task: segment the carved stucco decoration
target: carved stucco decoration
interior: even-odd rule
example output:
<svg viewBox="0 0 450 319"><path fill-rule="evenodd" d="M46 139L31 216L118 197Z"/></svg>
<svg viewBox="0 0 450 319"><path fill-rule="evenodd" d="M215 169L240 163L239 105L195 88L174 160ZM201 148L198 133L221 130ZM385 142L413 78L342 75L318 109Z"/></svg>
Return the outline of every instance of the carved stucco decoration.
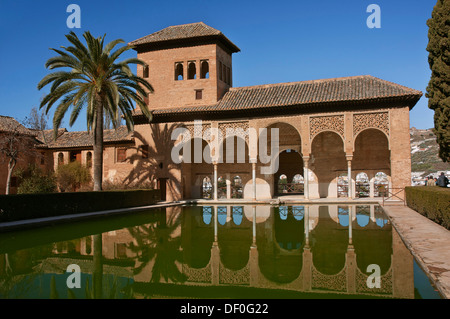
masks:
<svg viewBox="0 0 450 319"><path fill-rule="evenodd" d="M322 132L327 131L332 131L338 133L344 139L344 115L331 115L333 116L328 116L310 117L310 140L312 141L316 135Z"/></svg>
<svg viewBox="0 0 450 319"><path fill-rule="evenodd" d="M219 123L218 128L221 133L223 139L227 138L227 133L233 135L237 136L243 139L248 143L249 139L249 123L240 121L241 122L233 122Z"/></svg>
<svg viewBox="0 0 450 319"><path fill-rule="evenodd" d="M378 112L376 113L371 113L353 114L353 135L356 136L362 131L366 129L373 128L378 129L384 132L389 137L389 116L388 112Z"/></svg>

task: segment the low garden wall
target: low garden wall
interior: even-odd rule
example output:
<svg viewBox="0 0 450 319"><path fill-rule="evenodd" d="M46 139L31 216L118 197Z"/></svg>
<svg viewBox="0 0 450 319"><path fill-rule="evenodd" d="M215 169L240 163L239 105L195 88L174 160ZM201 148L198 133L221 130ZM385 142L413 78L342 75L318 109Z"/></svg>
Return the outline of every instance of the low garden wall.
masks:
<svg viewBox="0 0 450 319"><path fill-rule="evenodd" d="M37 194L0 195L0 222L6 222L38 218L59 216L108 210L136 207L152 205L161 199L160 190L116 190L112 191L90 192L57 193Z"/></svg>
<svg viewBox="0 0 450 319"><path fill-rule="evenodd" d="M405 187L407 206L437 223L450 230L450 188L446 188L426 186L417 186L413 187Z"/></svg>

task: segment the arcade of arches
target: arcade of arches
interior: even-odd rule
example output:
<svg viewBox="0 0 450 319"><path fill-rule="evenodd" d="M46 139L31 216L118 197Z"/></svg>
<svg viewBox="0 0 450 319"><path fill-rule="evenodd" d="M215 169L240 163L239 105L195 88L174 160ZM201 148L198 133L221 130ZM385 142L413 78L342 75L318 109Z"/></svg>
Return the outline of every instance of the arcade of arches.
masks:
<svg viewBox="0 0 450 319"><path fill-rule="evenodd" d="M408 114L409 108L379 112L355 113L350 112L330 115L296 115L287 117L224 121L202 121L202 152L209 159L200 161L194 159L193 139L191 139L191 161L183 162L180 167L181 182L179 194L174 194L174 198L202 198L219 199L223 198L266 199L289 194L303 195L305 199L346 197L350 198L383 196L389 188L400 188L409 185L410 160L409 145L409 136L402 128L392 125ZM216 139L212 133L216 129L224 135L229 128L235 134L221 139ZM194 121L182 125L194 135ZM275 169L268 174L263 170L270 168L271 163ZM258 134L251 134L249 128L253 128ZM264 155L272 162L262 161ZM262 129L266 129L266 135L261 134ZM267 151L262 149L265 141Z"/></svg>

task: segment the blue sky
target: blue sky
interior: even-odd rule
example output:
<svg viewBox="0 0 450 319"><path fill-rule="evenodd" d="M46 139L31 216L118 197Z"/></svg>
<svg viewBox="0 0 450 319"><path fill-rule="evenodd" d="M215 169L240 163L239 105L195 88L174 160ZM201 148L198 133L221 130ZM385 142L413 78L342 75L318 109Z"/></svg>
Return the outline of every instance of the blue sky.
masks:
<svg viewBox="0 0 450 319"><path fill-rule="evenodd" d="M12 116L20 120L29 114L32 107L38 106L41 99L48 92L47 87L38 92L37 83L49 72L44 65L46 60L55 54L48 49L68 44L64 36L72 30L80 35L87 29L96 36L106 34L108 42L119 37L128 42L172 25L191 23L201 21L221 31L240 48L241 52L233 55L233 83L234 87L263 84L298 81L368 74L425 92L430 76L426 47L428 42L426 21L430 18L435 0L372 0L264 1L233 1L202 0L168 1L150 1L146 0L110 1L59 0L49 1L18 0L14 1L0 0L0 37L1 41L0 58L0 115ZM419 128L433 128L433 112L428 109L428 100L423 96L410 113L411 126ZM369 29L366 24L367 16L366 8L373 3L381 7L381 29ZM69 15L66 11L68 4L78 4L81 9L81 29L69 29L65 23ZM70 130L85 130L85 119L82 115ZM135 52L131 51L123 57L135 56Z"/></svg>

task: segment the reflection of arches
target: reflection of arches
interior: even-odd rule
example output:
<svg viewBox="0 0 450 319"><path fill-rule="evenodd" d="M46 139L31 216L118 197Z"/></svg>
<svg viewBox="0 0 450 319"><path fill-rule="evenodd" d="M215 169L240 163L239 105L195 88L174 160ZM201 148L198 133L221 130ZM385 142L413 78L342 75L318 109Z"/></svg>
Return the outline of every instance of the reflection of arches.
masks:
<svg viewBox="0 0 450 319"><path fill-rule="evenodd" d="M358 268L364 273L370 264L376 264L380 266L382 274L385 274L389 269L391 265L391 260L393 251L392 246L392 228L390 224L382 225L385 227L381 227L375 223L370 218L370 206L356 206L356 219L353 224L352 236L353 240ZM382 218L386 218L386 216L381 216L381 212L375 214Z"/></svg>
<svg viewBox="0 0 450 319"><path fill-rule="evenodd" d="M370 195L370 187L369 178L366 172L361 172L356 175L355 188L355 195L358 197L369 197Z"/></svg>
<svg viewBox="0 0 450 319"><path fill-rule="evenodd" d="M274 210L275 217L274 226L275 238L278 245L282 249L290 251L295 250L299 250L302 246L304 242L304 223L303 218L304 206L280 206Z"/></svg>
<svg viewBox="0 0 450 319"><path fill-rule="evenodd" d="M316 227L311 232L310 240L313 256L314 267L319 271L324 274L330 275L339 273L345 267L345 258L349 241L347 227L344 227L334 221L329 214L329 206L319 206L319 221Z"/></svg>
<svg viewBox="0 0 450 319"><path fill-rule="evenodd" d="M310 168L316 175L318 182L318 189L317 189L319 197L336 197L338 196L336 172L347 170L347 162L342 137L337 133L329 131L325 131L316 135L312 141L311 148L311 153Z"/></svg>
<svg viewBox="0 0 450 319"><path fill-rule="evenodd" d="M190 267L199 269L207 266L210 261L211 255L211 248L214 241L214 231L212 219L214 212L214 207L210 206L189 206L184 208L184 213L182 217L181 242L183 257L183 262L187 264Z"/></svg>

